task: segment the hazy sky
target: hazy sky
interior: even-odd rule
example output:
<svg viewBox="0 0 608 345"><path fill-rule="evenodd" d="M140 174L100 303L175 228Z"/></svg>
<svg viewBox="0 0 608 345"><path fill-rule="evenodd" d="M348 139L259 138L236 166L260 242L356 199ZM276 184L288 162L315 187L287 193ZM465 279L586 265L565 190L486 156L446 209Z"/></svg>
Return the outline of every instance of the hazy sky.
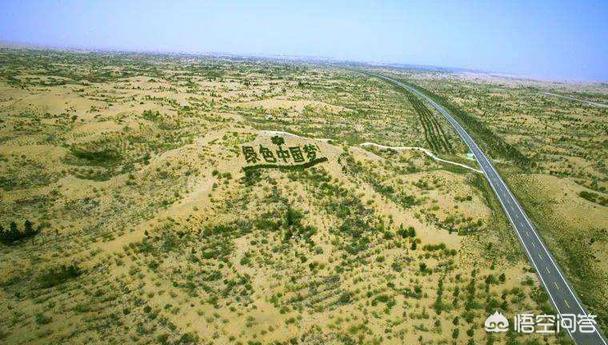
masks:
<svg viewBox="0 0 608 345"><path fill-rule="evenodd" d="M318 1L314 0L300 1L131 1L70 1L50 0L22 1L0 0L0 40L66 47L136 50L204 52L221 52L241 54L314 56L363 61L374 61L470 68L553 79L608 80L608 1L557 1L545 0L523 1Z"/></svg>

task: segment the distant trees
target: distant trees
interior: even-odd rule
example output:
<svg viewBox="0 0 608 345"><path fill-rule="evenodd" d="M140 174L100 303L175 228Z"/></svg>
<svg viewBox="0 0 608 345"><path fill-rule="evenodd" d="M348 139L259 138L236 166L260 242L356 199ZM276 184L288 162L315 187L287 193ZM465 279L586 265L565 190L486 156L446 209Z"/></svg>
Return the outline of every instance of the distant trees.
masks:
<svg viewBox="0 0 608 345"><path fill-rule="evenodd" d="M34 228L33 224L30 220L26 220L23 227L23 231L19 230L18 226L14 221L9 224L9 229L4 229L0 224L0 242L6 245L11 245L18 241L33 237L40 232L40 227Z"/></svg>

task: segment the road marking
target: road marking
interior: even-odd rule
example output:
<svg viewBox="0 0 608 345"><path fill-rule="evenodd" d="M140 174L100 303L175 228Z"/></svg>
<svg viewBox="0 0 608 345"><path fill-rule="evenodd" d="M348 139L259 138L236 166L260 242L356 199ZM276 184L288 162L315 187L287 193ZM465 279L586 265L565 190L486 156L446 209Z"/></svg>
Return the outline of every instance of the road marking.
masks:
<svg viewBox="0 0 608 345"><path fill-rule="evenodd" d="M576 296L576 295L559 269L558 267L557 271L560 276L564 282L565 285L568 290L585 316L587 313L585 309L581 304ZM523 216L525 220L533 231L541 246L548 254L548 251L540 239L536 231L533 230L534 228L532 224L524 212L520 205L516 201L516 205L520 212ZM551 262L557 267L557 265L554 261L550 254L548 255ZM600 336L600 338L605 345L608 345L608 343L604 338ZM512 198L515 199L511 192L508 188L507 191ZM504 186L506 186L506 184L499 175L499 178ZM492 165L491 167L493 171L495 170ZM499 201L503 202L499 198Z"/></svg>
<svg viewBox="0 0 608 345"><path fill-rule="evenodd" d="M555 280L554 283L554 284L557 290L558 289L559 290L560 289L559 286Z"/></svg>
<svg viewBox="0 0 608 345"><path fill-rule="evenodd" d="M549 273L550 274L551 273L548 267L546 265L545 268L548 274Z"/></svg>
<svg viewBox="0 0 608 345"><path fill-rule="evenodd" d="M564 299L564 302L569 309L570 307L570 306L568 302L566 302L568 301Z"/></svg>

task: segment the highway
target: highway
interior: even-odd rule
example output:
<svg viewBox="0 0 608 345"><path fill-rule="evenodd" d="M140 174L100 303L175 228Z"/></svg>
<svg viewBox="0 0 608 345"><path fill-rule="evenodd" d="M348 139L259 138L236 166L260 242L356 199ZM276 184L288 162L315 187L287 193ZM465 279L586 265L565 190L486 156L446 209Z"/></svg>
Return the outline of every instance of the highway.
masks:
<svg viewBox="0 0 608 345"><path fill-rule="evenodd" d="M601 103L577 98L569 96L561 95L549 92L544 92L545 95L547 95L570 100L580 102L584 104L586 104L599 107L608 107L608 105L606 104Z"/></svg>
<svg viewBox="0 0 608 345"><path fill-rule="evenodd" d="M567 314L584 315L588 314L571 286L563 274L557 263L541 239L532 223L519 203L488 158L466 131L445 108L414 88L391 78L381 75L371 74L408 90L424 100L446 118L466 144L474 155L489 183L501 204L539 278L557 312L563 315ZM597 325L594 333L583 333L579 331L568 332L577 345L608 345ZM512 315L509 322L513 323Z"/></svg>

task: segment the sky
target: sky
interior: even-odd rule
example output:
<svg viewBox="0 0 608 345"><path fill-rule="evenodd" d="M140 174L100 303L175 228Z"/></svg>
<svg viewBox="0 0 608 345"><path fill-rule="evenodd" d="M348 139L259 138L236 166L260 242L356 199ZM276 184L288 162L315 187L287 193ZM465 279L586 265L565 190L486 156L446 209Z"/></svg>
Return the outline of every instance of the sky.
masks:
<svg viewBox="0 0 608 345"><path fill-rule="evenodd" d="M608 1L535 0L483 1L328 1L307 0L303 1L247 1L113 0L97 1L39 0L0 0L0 41L69 48L202 53L228 53L244 55L282 55L320 57L354 61L411 64L463 68L553 80L608 81Z"/></svg>

